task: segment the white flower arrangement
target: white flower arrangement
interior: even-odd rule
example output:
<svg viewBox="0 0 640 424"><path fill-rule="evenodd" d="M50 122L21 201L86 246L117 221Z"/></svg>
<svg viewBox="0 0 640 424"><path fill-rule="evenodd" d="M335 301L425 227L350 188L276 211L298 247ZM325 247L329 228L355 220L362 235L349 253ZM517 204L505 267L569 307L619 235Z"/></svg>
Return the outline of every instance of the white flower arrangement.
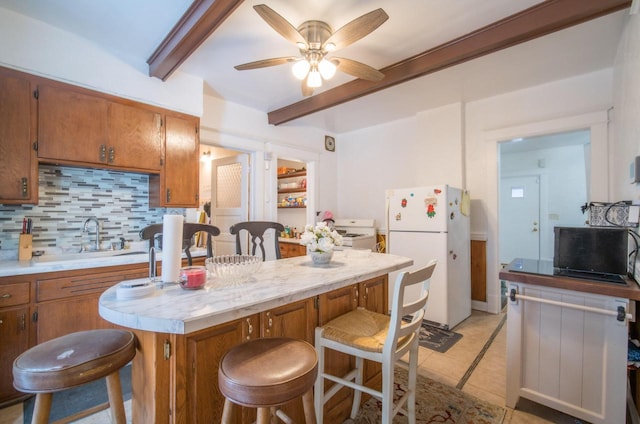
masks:
<svg viewBox="0 0 640 424"><path fill-rule="evenodd" d="M335 246L339 246L343 244L342 236L335 231L329 228L326 223L322 222L317 224L315 227L310 224L306 225L304 231L301 236L300 244L307 246L308 251L317 252L329 252L333 250Z"/></svg>

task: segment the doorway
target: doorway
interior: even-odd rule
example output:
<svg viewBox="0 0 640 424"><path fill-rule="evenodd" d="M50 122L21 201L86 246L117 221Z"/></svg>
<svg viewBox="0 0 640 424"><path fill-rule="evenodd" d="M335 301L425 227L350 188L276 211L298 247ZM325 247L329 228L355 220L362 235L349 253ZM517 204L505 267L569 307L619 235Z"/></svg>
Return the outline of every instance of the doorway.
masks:
<svg viewBox="0 0 640 424"><path fill-rule="evenodd" d="M539 136L514 139L499 144L499 253L500 263L504 266L516 258L543 260L553 260L553 229L557 226L583 226L585 222L581 207L588 202L588 182L590 178L590 130L578 130Z"/></svg>
<svg viewBox="0 0 640 424"><path fill-rule="evenodd" d="M213 239L214 255L226 255L235 254L235 236L231 235L229 229L235 223L249 220L249 154L242 152L214 146L201 145L200 184L200 203L207 213L210 224L214 225L220 229L220 235Z"/></svg>

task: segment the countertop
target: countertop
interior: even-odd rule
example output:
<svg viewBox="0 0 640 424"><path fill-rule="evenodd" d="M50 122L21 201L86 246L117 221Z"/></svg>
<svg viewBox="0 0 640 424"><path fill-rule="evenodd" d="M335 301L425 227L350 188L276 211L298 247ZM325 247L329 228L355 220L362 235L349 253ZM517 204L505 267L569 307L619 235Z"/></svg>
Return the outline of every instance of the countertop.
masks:
<svg viewBox="0 0 640 424"><path fill-rule="evenodd" d="M66 254L48 257L44 256L26 261L10 260L0 261L0 277L34 274L63 271L113 266L143 263L148 263L149 259L149 254L145 251L131 251L121 250L121 251L89 253ZM191 256L194 257L206 256L206 248L190 249ZM158 251L156 255L156 260L161 262L162 256L162 252ZM183 258L187 257L183 252ZM107 256L99 256L103 254Z"/></svg>
<svg viewBox="0 0 640 424"><path fill-rule="evenodd" d="M554 275L553 271L553 263L549 261L517 258L513 260L506 269L502 270L499 274L500 279L509 281L550 287L608 296L624 298L637 301L640 300L640 286L633 279L625 278L625 284L617 284L585 279Z"/></svg>
<svg viewBox="0 0 640 424"><path fill-rule="evenodd" d="M291 238L279 237L278 240L281 243L300 244L301 239L297 238Z"/></svg>
<svg viewBox="0 0 640 424"><path fill-rule="evenodd" d="M108 321L129 328L163 333L186 334L239 318L308 298L398 270L412 265L412 259L394 255L353 251L335 251L330 265L314 266L308 256L303 256L263 262L258 272L247 281L234 285L226 285L214 278L209 277L204 288L200 290L185 290L177 285L158 286L149 296L137 299L122 300L117 298L117 285L103 292L99 302L99 314Z"/></svg>

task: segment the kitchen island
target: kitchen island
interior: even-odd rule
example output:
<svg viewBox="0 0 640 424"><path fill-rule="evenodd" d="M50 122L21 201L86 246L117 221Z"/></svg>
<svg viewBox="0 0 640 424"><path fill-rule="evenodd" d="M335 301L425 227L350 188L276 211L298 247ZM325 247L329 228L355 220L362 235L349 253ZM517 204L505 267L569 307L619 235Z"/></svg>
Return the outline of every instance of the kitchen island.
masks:
<svg viewBox="0 0 640 424"><path fill-rule="evenodd" d="M635 281L628 278L617 284L555 275L552 261L516 259L498 275L507 282L508 309L507 332L507 362L506 407L515 408L519 398L523 397L593 423L610 424L624 424L626 417L628 322L634 318L629 313L633 301L640 300L640 289Z"/></svg>
<svg viewBox="0 0 640 424"><path fill-rule="evenodd" d="M217 388L217 366L222 355L234 345L258 337L288 336L313 342L313 329L340 314L361 306L387 313L387 273L411 266L412 259L398 256L358 251L335 252L332 263L325 266L314 266L308 256L264 262L258 272L243 283L231 285L210 278L203 290L187 291L176 285L159 286L151 295L138 299L118 300L115 286L101 294L99 305L100 315L110 322L133 330L139 338L139 350L133 362L132 378L133 394L133 419L135 423L182 423L219 421L222 409L222 398ZM336 396L336 405L327 405L329 416L338 419L343 412L349 394L346 390L344 396ZM243 410L235 415L238 422L251 422L251 411ZM374 382L377 378L378 370L371 366L367 378ZM290 405L295 420L299 405ZM347 367L342 359L336 361L335 367Z"/></svg>

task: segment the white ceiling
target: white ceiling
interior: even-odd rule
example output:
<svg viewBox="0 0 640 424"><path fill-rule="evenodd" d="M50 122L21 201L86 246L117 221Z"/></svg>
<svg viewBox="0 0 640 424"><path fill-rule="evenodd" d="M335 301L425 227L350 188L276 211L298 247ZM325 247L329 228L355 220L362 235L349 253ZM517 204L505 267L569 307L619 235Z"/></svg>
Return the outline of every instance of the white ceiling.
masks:
<svg viewBox="0 0 640 424"><path fill-rule="evenodd" d="M298 55L297 48L278 34L259 17L251 6L264 2L295 26L309 19L323 20L336 29L363 14L382 6L390 19L368 36L339 51L337 55L360 61L379 69L436 46L536 4L538 0L393 0L268 0L256 1L246 0L178 70L203 78L206 93L266 112L303 100L299 82L292 75L287 65L244 71L234 70L233 65L274 57ZM422 110L461 101L469 101L611 67L627 11L621 11L469 62L468 62L284 124L289 126L312 125L333 133L341 133L413 115ZM190 0L114 0L92 1L62 0L0 0L0 6L45 22L83 37L122 60L135 64L144 63L191 4ZM339 73L316 93L346 82L352 77Z"/></svg>

